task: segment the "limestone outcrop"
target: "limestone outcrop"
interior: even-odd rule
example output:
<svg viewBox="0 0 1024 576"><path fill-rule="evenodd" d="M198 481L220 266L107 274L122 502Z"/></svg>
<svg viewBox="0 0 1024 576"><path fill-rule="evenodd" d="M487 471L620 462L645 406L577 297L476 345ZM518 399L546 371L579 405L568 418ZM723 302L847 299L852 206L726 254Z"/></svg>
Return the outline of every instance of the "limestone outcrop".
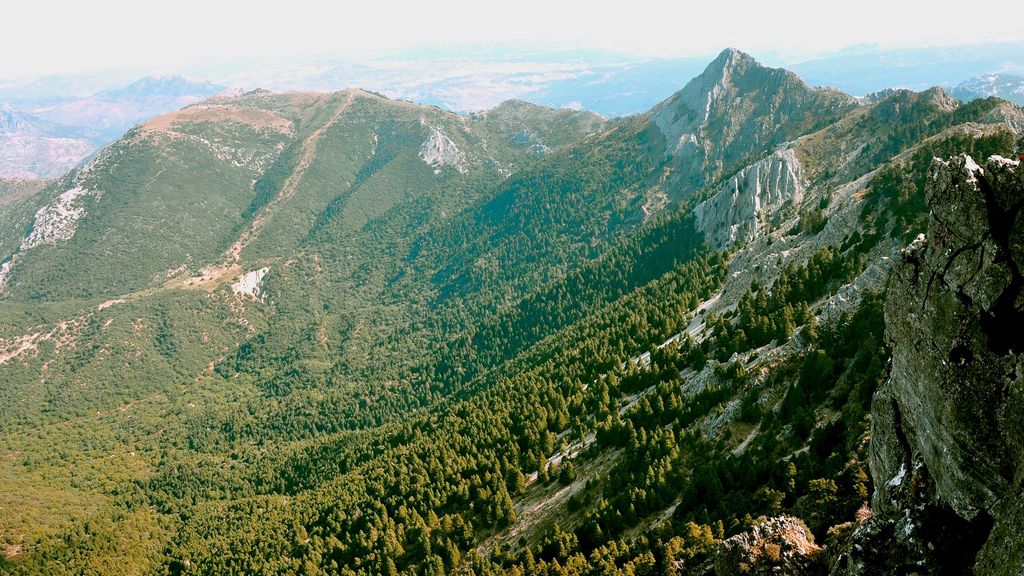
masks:
<svg viewBox="0 0 1024 576"><path fill-rule="evenodd" d="M966 154L947 161L936 159L926 192L931 212L927 232L905 249L893 272L886 304L886 335L893 352L890 377L874 396L872 411L871 469L876 489L872 502L876 515L854 536L854 546L840 572L852 574L916 573L921 574L950 574L973 569L976 574L1016 576L1024 573L1024 385L1024 192L1024 170L1018 161L993 157L980 165Z"/></svg>

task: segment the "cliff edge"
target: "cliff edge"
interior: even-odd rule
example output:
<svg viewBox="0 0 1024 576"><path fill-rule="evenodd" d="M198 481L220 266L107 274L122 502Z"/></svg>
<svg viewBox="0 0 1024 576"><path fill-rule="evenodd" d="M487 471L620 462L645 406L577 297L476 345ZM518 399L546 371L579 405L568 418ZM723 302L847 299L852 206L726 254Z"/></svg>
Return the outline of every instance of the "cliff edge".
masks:
<svg viewBox="0 0 1024 576"><path fill-rule="evenodd" d="M948 574L1021 575L1024 571L1024 353L1024 171L1019 162L994 156L981 165L963 154L947 161L936 159L926 192L930 213L927 232L905 249L892 275L885 308L886 336L893 350L890 378L874 395L872 410L871 467L875 486L872 507L876 515L856 532L849 552L834 569L833 574Z"/></svg>

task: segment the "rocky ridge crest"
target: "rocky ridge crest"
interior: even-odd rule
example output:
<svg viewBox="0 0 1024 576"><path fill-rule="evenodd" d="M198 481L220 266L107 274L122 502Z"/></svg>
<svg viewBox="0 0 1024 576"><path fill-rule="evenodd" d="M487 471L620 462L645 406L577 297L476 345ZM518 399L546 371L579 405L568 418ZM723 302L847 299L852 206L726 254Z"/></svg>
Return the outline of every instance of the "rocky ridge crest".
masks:
<svg viewBox="0 0 1024 576"><path fill-rule="evenodd" d="M919 574L958 573L972 568L976 574L1007 576L1024 573L1024 511L1022 485L1024 465L1024 334L1020 329L1024 315L1024 171L1019 162L995 156L980 164L963 154L948 161L936 159L926 193L931 212L927 232L905 249L893 272L886 305L886 335L893 351L890 377L873 398L871 466L876 488L872 505L876 515L855 534L850 554L833 570L833 574L886 574L909 570Z"/></svg>

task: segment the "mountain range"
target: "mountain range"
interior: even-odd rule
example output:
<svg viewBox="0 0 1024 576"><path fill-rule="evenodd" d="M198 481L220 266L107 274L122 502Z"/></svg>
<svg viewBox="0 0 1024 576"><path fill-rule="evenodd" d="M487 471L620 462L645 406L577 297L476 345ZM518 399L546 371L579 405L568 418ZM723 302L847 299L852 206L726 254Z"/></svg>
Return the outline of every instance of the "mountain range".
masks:
<svg viewBox="0 0 1024 576"><path fill-rule="evenodd" d="M1024 76L1009 74L991 74L970 79L958 85L951 91L952 95L964 101L995 96L1020 105L1024 105Z"/></svg>
<svg viewBox="0 0 1024 576"><path fill-rule="evenodd" d="M25 183L0 199L0 541L0 569L11 574L597 574L886 574L1017 574L1024 568L1020 530L1018 352L1009 327L1020 314L1019 231L1024 109L995 97L961 101L939 88L887 90L865 98L809 85L794 72L765 66L743 52L728 48L674 94L640 114L614 118L515 100L466 115L354 88L337 92L226 92L147 120L39 190ZM183 81L129 90L161 95L149 110L198 93Z"/></svg>
<svg viewBox="0 0 1024 576"><path fill-rule="evenodd" d="M143 78L121 88L101 91L90 96L56 101L25 102L16 109L5 103L0 110L0 178L49 178L61 175L104 145L120 138L124 132L138 123L159 114L179 109L223 90L210 84L190 81L181 77Z"/></svg>
<svg viewBox="0 0 1024 576"><path fill-rule="evenodd" d="M228 87L245 91L257 86L278 91L330 91L354 85L398 99L409 100L463 113L488 109L511 97L553 107L589 110L610 117L641 113L660 102L704 68L706 57L644 58L608 52L588 51L537 52L513 46L493 47L467 46L456 49L400 52L360 61L328 57L298 57L193 67L175 72L201 81L187 80L181 76L145 77L127 85L140 71L119 70L83 75L55 75L34 79L0 81L0 101L37 123L45 121L56 125L49 128L72 135L8 132L0 144L4 161L0 166L0 177L51 177L59 175L100 147L120 137L126 130L155 115L191 104ZM940 85L965 100L994 95L1020 104L1013 78L1024 55L1020 44L996 43L969 46L895 49L864 45L807 59L768 54L769 59L797 72L812 85L833 86L860 97L893 87L921 90Z"/></svg>

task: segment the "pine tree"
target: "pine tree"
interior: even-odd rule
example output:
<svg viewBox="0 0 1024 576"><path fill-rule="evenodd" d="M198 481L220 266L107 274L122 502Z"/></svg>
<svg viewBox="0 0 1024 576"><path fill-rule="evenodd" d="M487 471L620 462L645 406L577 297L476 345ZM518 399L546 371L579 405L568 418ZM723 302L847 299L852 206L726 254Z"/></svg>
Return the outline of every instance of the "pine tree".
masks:
<svg viewBox="0 0 1024 576"><path fill-rule="evenodd" d="M564 486L571 484L576 478L576 472L574 464L571 460L564 460L559 467L559 482Z"/></svg>
<svg viewBox="0 0 1024 576"><path fill-rule="evenodd" d="M496 495L494 521L496 526L505 527L510 525L516 520L516 515L513 502L507 491L503 489Z"/></svg>

